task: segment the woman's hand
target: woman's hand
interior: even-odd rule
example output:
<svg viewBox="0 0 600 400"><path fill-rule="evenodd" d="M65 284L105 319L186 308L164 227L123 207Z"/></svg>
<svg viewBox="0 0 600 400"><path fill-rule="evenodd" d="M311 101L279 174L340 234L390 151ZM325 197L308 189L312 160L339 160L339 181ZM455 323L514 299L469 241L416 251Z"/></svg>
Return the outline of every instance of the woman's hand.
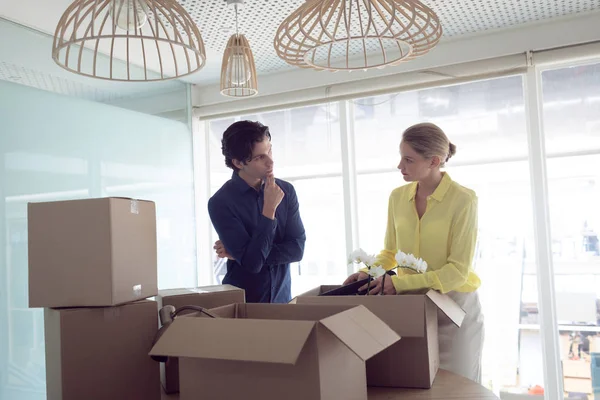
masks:
<svg viewBox="0 0 600 400"><path fill-rule="evenodd" d="M361 271L361 272L354 273L349 276L344 282L343 285L345 285L364 279L365 279L369 276L366 273Z"/></svg>
<svg viewBox="0 0 600 400"><path fill-rule="evenodd" d="M383 295L396 295L397 293L392 281L392 277L388 275L384 275L370 282L369 291L369 295L375 295L380 294L383 286ZM358 292L367 291L367 284L366 284L360 288ZM382 279L385 277L385 280Z"/></svg>

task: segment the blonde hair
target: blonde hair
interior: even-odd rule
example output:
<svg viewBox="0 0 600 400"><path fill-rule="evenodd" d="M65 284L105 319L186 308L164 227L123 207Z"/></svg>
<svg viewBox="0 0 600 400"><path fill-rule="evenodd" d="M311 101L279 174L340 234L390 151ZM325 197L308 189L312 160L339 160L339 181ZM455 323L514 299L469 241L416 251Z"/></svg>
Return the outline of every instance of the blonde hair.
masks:
<svg viewBox="0 0 600 400"><path fill-rule="evenodd" d="M407 128L402 135L402 142L408 144L419 154L426 158L431 158L435 156L439 157L440 161L440 167L444 167L446 162L456 153L456 146L450 142L443 130L433 123L420 123Z"/></svg>

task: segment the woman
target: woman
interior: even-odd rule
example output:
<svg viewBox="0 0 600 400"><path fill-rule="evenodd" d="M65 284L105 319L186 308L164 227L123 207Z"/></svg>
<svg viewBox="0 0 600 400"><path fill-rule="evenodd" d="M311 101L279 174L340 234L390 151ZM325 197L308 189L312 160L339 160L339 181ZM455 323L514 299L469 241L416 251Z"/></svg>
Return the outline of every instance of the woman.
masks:
<svg viewBox="0 0 600 400"><path fill-rule="evenodd" d="M475 193L453 181L447 173L440 170L456 151L456 147L439 127L430 123L422 123L410 127L403 133L400 148L401 160L398 166L405 181L412 183L394 189L389 197L388 220L384 248L378 256L376 263L388 270L398 267L394 256L399 250L426 261L429 267L425 273L417 273L405 268L398 268L397 275L387 279L380 278L371 283L369 294L376 294L383 290L384 295L391 295L428 288L437 290L448 295L468 313L459 329L447 318L438 312L440 367L462 375L479 383L481 379L481 356L483 344L483 317L477 291L481 282L472 267L477 235L477 198ZM368 277L363 271L350 275L344 285ZM367 290L366 285L361 290Z"/></svg>

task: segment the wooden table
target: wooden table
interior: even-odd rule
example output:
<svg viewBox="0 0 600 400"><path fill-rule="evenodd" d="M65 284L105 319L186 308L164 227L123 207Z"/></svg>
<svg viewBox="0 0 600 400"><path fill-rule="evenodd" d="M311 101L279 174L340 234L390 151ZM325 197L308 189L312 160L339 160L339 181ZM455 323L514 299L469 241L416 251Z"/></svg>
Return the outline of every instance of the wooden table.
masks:
<svg viewBox="0 0 600 400"><path fill-rule="evenodd" d="M494 394L480 385L472 381L444 370L439 370L432 388L428 390L420 389L377 388L375 387L368 387L368 399L371 400L471 400L499 400ZM162 400L179 400L179 395L167 395L163 393Z"/></svg>
<svg viewBox="0 0 600 400"><path fill-rule="evenodd" d="M469 400L499 400L492 392L480 385L468 379L445 370L439 370L431 390L415 389L382 388L368 387L368 399L371 400Z"/></svg>

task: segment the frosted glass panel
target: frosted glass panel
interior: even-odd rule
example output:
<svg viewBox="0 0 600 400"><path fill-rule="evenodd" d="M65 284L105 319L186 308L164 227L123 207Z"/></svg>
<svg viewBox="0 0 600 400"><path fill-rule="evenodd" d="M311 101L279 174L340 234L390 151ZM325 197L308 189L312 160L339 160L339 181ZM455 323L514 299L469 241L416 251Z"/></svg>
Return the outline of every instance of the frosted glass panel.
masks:
<svg viewBox="0 0 600 400"><path fill-rule="evenodd" d="M106 196L126 196L156 201L158 238L159 287L165 288L196 285L195 226L191 135L186 124L119 108L67 97L15 84L0 81L0 241L2 245L0 253L0 399L38 400L45 399L45 376L43 322L42 309L28 309L27 224L26 206L28 202Z"/></svg>

